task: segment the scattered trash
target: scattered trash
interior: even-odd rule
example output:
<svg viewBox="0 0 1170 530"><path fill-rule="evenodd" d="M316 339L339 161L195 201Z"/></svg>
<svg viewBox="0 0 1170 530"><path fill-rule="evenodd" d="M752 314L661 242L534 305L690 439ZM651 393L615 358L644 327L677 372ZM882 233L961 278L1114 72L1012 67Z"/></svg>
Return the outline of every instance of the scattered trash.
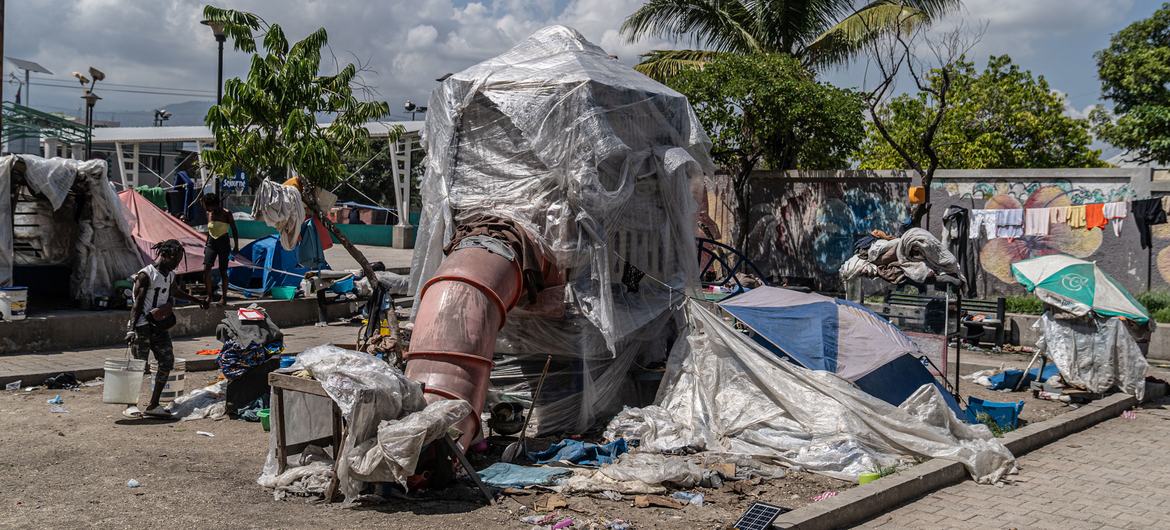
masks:
<svg viewBox="0 0 1170 530"><path fill-rule="evenodd" d="M678 491L671 494L671 498L690 505L699 506L703 506L704 502L704 497L703 493L693 492Z"/></svg>
<svg viewBox="0 0 1170 530"><path fill-rule="evenodd" d="M204 431L197 431L196 434L202 436L208 437L212 437L216 436L213 433Z"/></svg>
<svg viewBox="0 0 1170 530"><path fill-rule="evenodd" d="M681 509L686 505L673 499L657 495L637 495L635 498L635 506L639 508L644 508L654 506L676 509Z"/></svg>
<svg viewBox="0 0 1170 530"><path fill-rule="evenodd" d="M572 518L567 517L562 519L556 523L551 526L551 530L559 530L573 526L574 522Z"/></svg>
<svg viewBox="0 0 1170 530"><path fill-rule="evenodd" d="M629 522L622 519L614 519L616 520L608 521L605 525L606 530L632 530L632 526Z"/></svg>
<svg viewBox="0 0 1170 530"><path fill-rule="evenodd" d="M829 490L822 493L812 498L812 502L819 502L829 498L835 497L838 492L833 490Z"/></svg>
<svg viewBox="0 0 1170 530"><path fill-rule="evenodd" d="M59 414L68 413L68 410L64 407L59 405L55 405L49 408L49 412Z"/></svg>
<svg viewBox="0 0 1170 530"><path fill-rule="evenodd" d="M128 488L137 488L141 486L140 482L135 479L130 479L126 484Z"/></svg>
<svg viewBox="0 0 1170 530"><path fill-rule="evenodd" d="M1131 420L1136 419L1136 411L1132 410L1126 410L1121 414L1121 418Z"/></svg>
<svg viewBox="0 0 1170 530"><path fill-rule="evenodd" d="M621 501L623 498L622 494L615 491L601 491L600 495L611 501Z"/></svg>
<svg viewBox="0 0 1170 530"><path fill-rule="evenodd" d="M13 391L20 390L22 380L16 380L5 385L5 391Z"/></svg>
<svg viewBox="0 0 1170 530"><path fill-rule="evenodd" d="M50 389L72 389L80 387L80 384L75 375L70 372L62 372L46 380L45 385Z"/></svg>
<svg viewBox="0 0 1170 530"><path fill-rule="evenodd" d="M554 494L550 494L536 501L533 506L533 510L540 512L551 512L560 508L568 507L567 499L560 495Z"/></svg>
<svg viewBox="0 0 1170 530"><path fill-rule="evenodd" d="M54 398L48 399L46 402L49 404L54 405L58 405L63 404L63 400L58 393Z"/></svg>
<svg viewBox="0 0 1170 530"><path fill-rule="evenodd" d="M559 514L553 513L543 515L532 515L521 518L521 522L532 525L543 526L551 524L559 518Z"/></svg>
<svg viewBox="0 0 1170 530"><path fill-rule="evenodd" d="M103 386L104 382L103 378L97 376L97 378L83 383L82 386L87 387L92 387Z"/></svg>

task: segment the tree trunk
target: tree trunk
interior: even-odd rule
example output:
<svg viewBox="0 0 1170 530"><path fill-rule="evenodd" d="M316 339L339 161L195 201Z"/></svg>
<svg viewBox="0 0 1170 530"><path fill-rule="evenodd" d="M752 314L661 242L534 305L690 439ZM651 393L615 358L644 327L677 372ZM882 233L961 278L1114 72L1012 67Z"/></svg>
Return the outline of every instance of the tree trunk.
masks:
<svg viewBox="0 0 1170 530"><path fill-rule="evenodd" d="M322 223L340 243L359 265L365 277L370 281L372 286L378 282L375 272L365 256L345 235L322 211L316 199L316 187L303 178L298 179L302 186L302 197L314 217ZM391 335L392 343L396 350L400 350L398 322L396 311L396 305L390 297L391 307L386 316Z"/></svg>

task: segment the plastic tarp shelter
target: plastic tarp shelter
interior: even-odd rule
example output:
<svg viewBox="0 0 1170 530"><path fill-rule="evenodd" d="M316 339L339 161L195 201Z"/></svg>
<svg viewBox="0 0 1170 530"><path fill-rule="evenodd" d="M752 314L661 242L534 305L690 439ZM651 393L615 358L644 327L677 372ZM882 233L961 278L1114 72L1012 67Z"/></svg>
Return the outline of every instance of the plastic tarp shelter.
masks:
<svg viewBox="0 0 1170 530"><path fill-rule="evenodd" d="M183 274L202 271L205 246L207 237L160 208L136 191L127 189L117 194L124 207L124 213L131 233L144 262L153 262L154 256L152 246L162 241L174 239L181 243L185 251L183 261L177 269L177 274ZM246 264L233 258L229 266L240 266Z"/></svg>
<svg viewBox="0 0 1170 530"><path fill-rule="evenodd" d="M411 289L416 293L434 275L459 224L478 215L507 220L523 231L555 272L534 301L525 300L510 312L497 342L497 363L491 379L503 392L529 395L548 354L555 358L532 421L538 433L582 432L609 419L627 400L623 393L635 386L631 369L663 360L681 325L680 303L697 281L693 190L713 168L709 140L685 96L631 69L569 27L550 25L505 52L446 78L431 94L423 142L428 162L420 187L423 205L411 270ZM635 270L646 275L623 285L623 276L636 277Z"/></svg>
<svg viewBox="0 0 1170 530"><path fill-rule="evenodd" d="M282 247L278 236L274 234L254 241L241 248L239 254L245 259L250 261L251 265L244 265L230 268L228 278L231 286L251 296L260 296L279 286L298 286L309 269L299 266L298 249L286 250Z"/></svg>
<svg viewBox="0 0 1170 530"><path fill-rule="evenodd" d="M654 406L624 410L610 422L604 436L609 439L623 438L640 442L635 453L699 453L733 462L735 457L748 457L759 462L791 466L851 481L860 473L925 457L961 462L977 482L992 483L1014 470L1014 457L983 424L964 424L951 410L935 386L925 385L897 407L867 394L844 379L826 371L814 371L786 361L738 331L696 301L688 300L686 310L691 327L685 340L676 341Z"/></svg>
<svg viewBox="0 0 1170 530"><path fill-rule="evenodd" d="M62 208L71 190L83 194L89 205L79 212L77 237L74 243L74 261L69 290L75 300L86 301L100 295L111 296L113 282L130 276L143 265L121 209L121 204L107 178L105 161L96 160L86 161L58 158L47 159L30 155L9 155L0 158L0 287L11 286L14 255L12 185L17 162L23 162L23 181L31 191L46 198L54 211Z"/></svg>
<svg viewBox="0 0 1170 530"><path fill-rule="evenodd" d="M1117 317L1086 316L1081 318L1056 318L1051 312L1047 312L1032 326L1043 333L1036 344L1041 353L1049 357L1058 368L1066 383L1093 392L1105 392L1115 386L1122 392L1143 400L1148 363L1135 339L1128 329L1126 323Z"/></svg>
<svg viewBox="0 0 1170 530"><path fill-rule="evenodd" d="M894 325L860 304L813 293L804 293L776 287L761 287L723 301L719 306L754 332L754 338L765 348L808 369L829 371L856 384L868 393L894 405L899 405L925 385L935 385L951 409L962 418L961 410L957 402L931 374L919 359L922 354L917 346Z"/></svg>

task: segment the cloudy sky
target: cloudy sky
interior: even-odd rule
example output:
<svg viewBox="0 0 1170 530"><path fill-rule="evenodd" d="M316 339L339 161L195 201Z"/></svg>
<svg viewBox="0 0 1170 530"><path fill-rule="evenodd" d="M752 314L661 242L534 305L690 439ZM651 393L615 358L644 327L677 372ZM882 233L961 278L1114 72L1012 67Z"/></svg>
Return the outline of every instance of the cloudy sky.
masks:
<svg viewBox="0 0 1170 530"><path fill-rule="evenodd" d="M373 69L365 78L393 108L395 118L406 117L401 109L407 99L423 105L438 76L461 69L500 52L542 26L555 23L573 26L623 61L632 64L641 52L675 43L651 40L628 44L617 32L622 20L642 3L638 0L354 0L241 0L221 6L254 11L270 22L280 23L292 39L323 25L327 28L334 53L342 59L357 57ZM116 111L147 110L185 101L214 99L216 50L210 30L199 24L203 2L194 0L17 0L7 2L4 55L36 61L53 71L54 75L35 74L32 89L33 106L52 111L79 112L81 92L69 74L95 66L108 73L97 118L116 118ZM1109 36L1131 22L1149 16L1161 3L1151 0L966 0L962 12L952 16L988 23L987 34L973 54L981 64L988 54L1007 53L1026 68L1047 77L1054 88L1068 94L1070 113L1076 114L1099 101L1100 91L1092 54L1107 44ZM824 73L828 80L846 86L860 86L864 64ZM225 61L225 76L245 74L248 58L228 46ZM17 87L8 80L13 65L4 62L4 99L11 100Z"/></svg>

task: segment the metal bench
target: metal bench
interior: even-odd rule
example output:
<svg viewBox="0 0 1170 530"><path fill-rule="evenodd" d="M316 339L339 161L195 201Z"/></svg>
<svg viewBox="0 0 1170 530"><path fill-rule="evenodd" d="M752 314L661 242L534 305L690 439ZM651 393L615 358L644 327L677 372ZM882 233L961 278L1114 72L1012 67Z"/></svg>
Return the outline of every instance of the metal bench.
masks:
<svg viewBox="0 0 1170 530"><path fill-rule="evenodd" d="M948 328L946 298L938 296L902 293L897 291L886 294L880 314L902 329L934 334L947 334L955 330ZM992 342L997 348L1003 345L1005 333L1005 299L1001 297L993 300L973 299L963 298L959 310L963 316L961 323L963 329L962 338L973 343ZM981 313L985 317L980 321L972 321L971 316Z"/></svg>

